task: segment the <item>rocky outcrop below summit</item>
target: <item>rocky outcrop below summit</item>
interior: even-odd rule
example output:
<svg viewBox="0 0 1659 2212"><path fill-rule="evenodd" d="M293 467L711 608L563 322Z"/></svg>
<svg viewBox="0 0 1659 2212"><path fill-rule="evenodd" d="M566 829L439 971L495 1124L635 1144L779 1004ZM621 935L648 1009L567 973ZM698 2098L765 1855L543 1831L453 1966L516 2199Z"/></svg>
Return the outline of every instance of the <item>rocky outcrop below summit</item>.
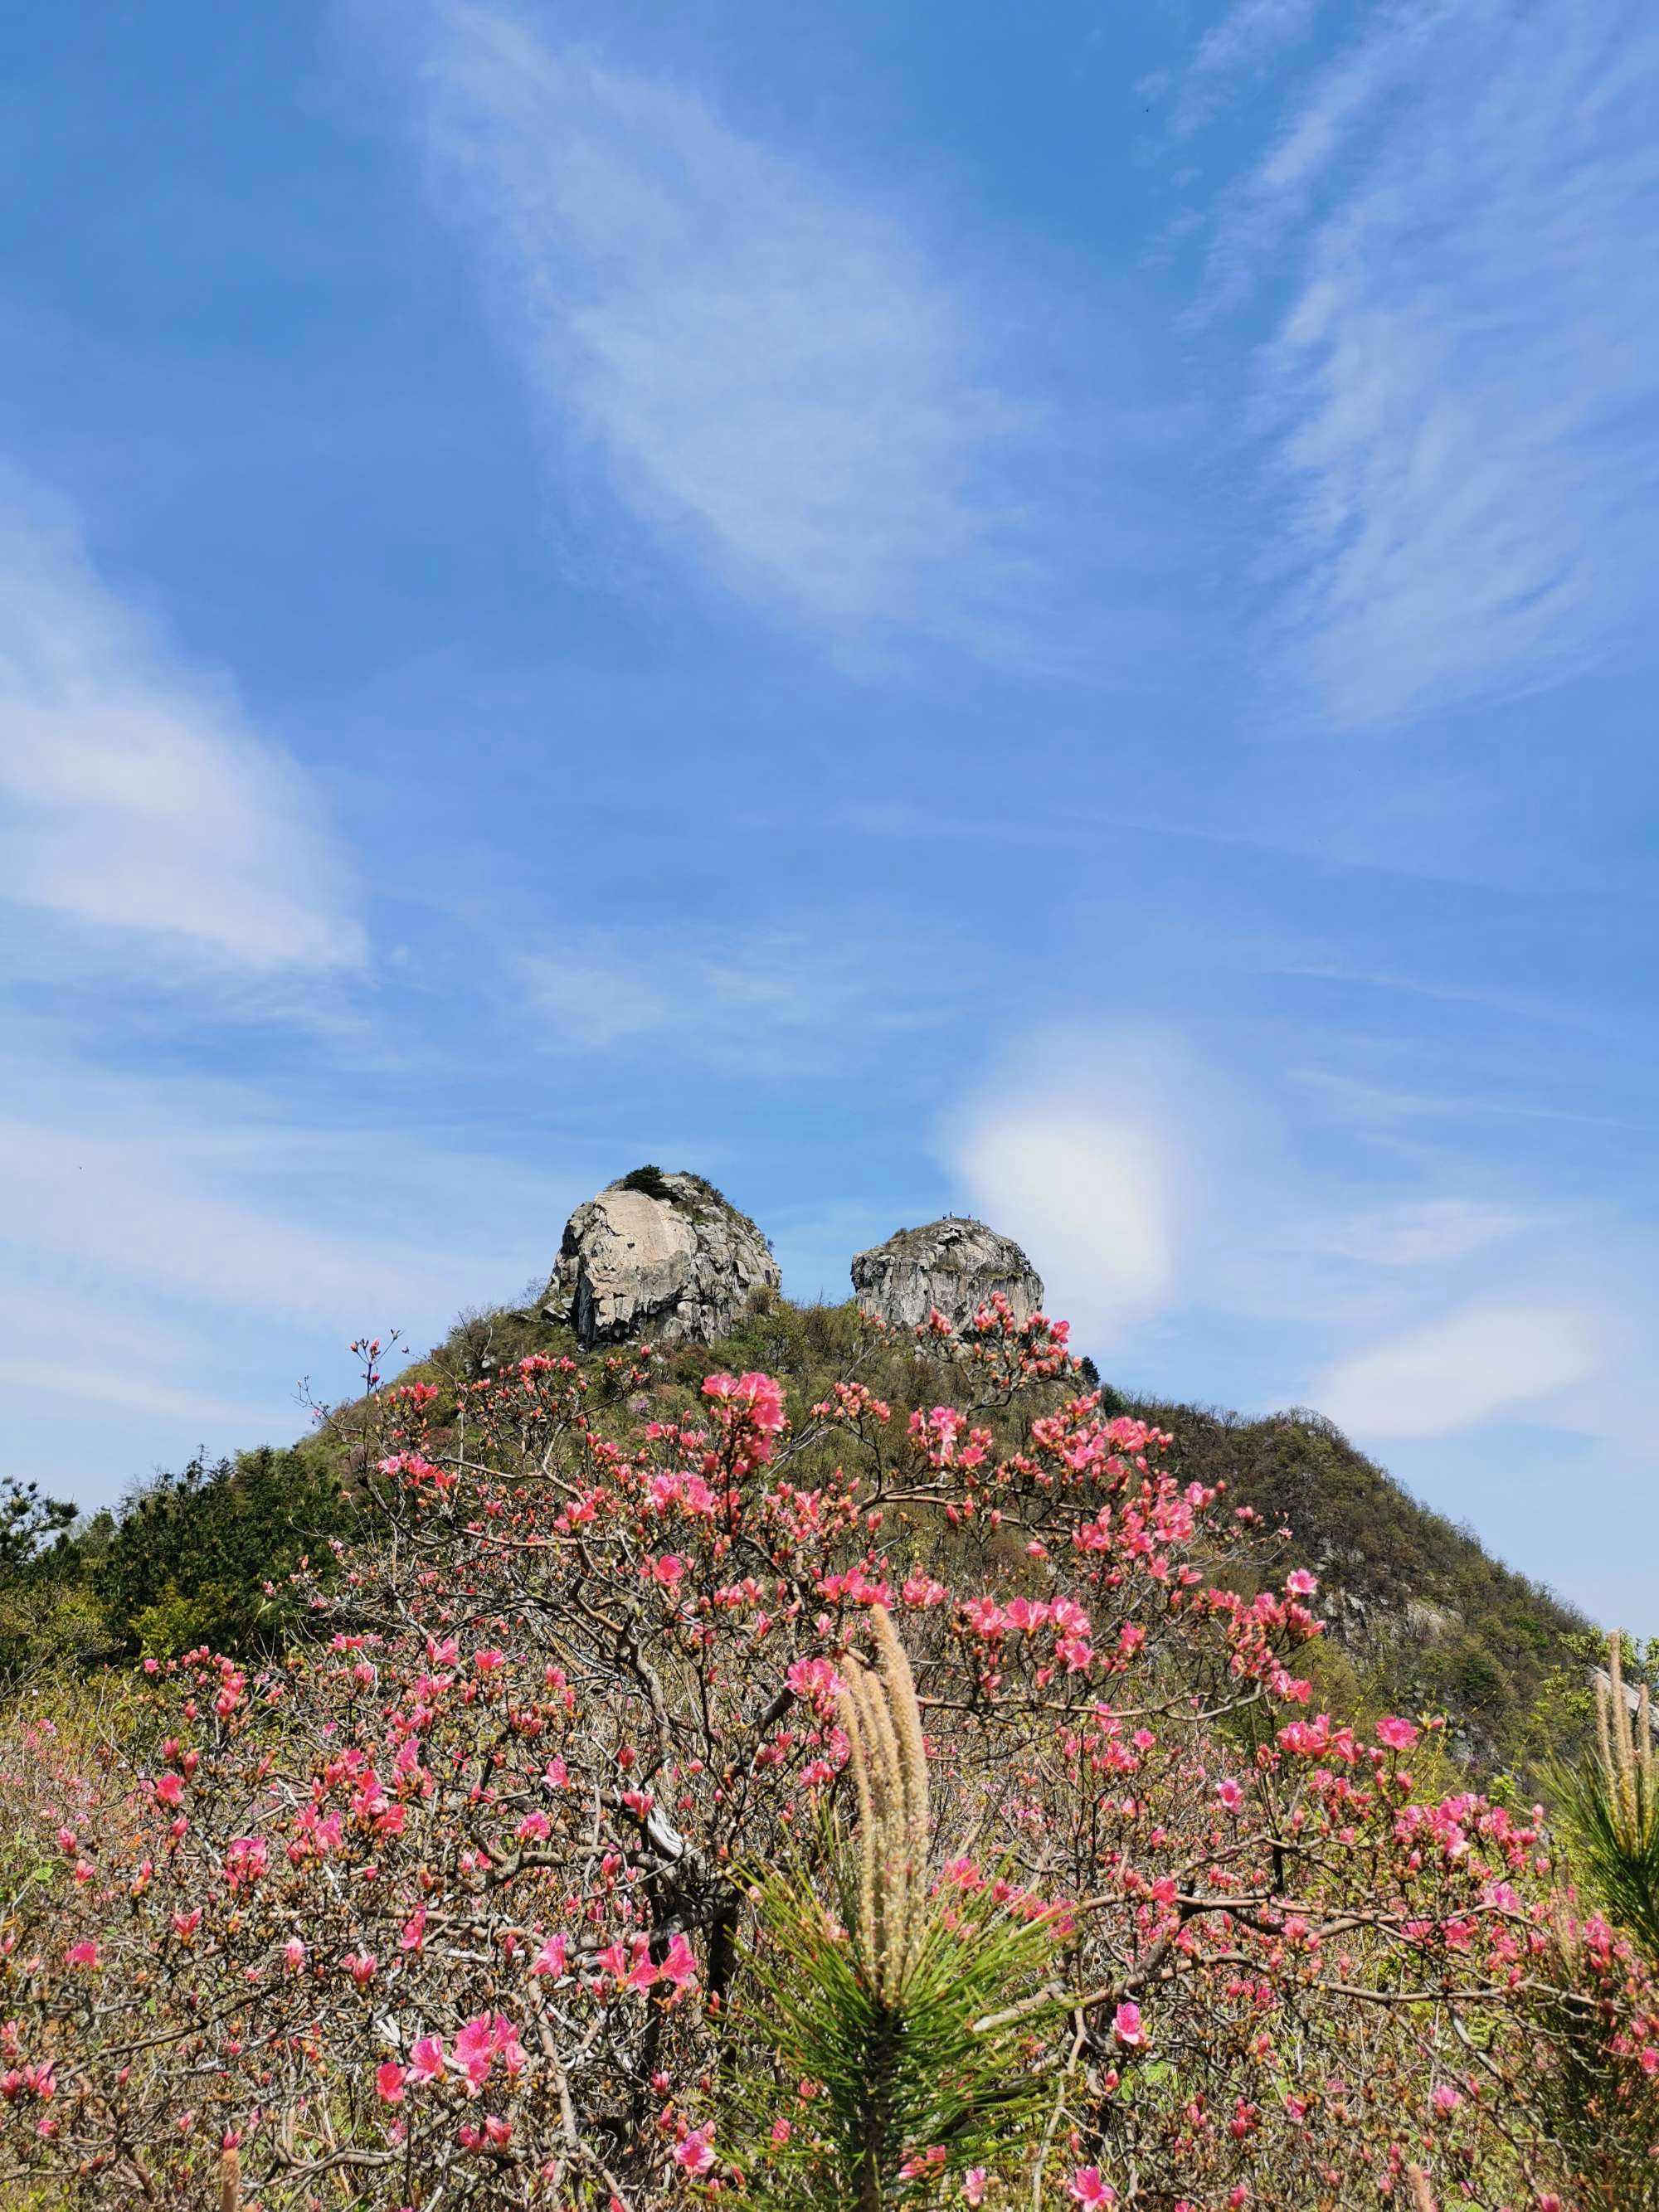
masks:
<svg viewBox="0 0 1659 2212"><path fill-rule="evenodd" d="M642 1335L660 1343L713 1341L730 1332L754 1290L781 1288L781 1273L757 1224L699 1176L646 1168L618 1180L576 1209L566 1226L558 1259L539 1310L545 1318L569 1326L584 1349Z"/></svg>
<svg viewBox="0 0 1659 2212"><path fill-rule="evenodd" d="M925 1324L934 1309L959 1328L997 1293L1006 1298L1016 1317L1023 1321L1042 1308L1044 1286L1019 1245L975 1219L951 1216L916 1229L902 1230L881 1245L856 1255L852 1263L852 1282L858 1304L864 1311L896 1328L913 1328Z"/></svg>

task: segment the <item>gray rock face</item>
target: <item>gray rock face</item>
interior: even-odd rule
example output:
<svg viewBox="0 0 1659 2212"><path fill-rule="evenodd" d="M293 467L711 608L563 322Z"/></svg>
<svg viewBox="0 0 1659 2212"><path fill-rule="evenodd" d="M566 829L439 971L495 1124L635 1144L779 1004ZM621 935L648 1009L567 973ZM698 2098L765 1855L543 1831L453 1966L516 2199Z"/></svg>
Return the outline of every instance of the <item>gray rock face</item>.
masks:
<svg viewBox="0 0 1659 2212"><path fill-rule="evenodd" d="M569 1325L584 1348L647 1334L657 1342L711 1341L730 1330L755 1288L780 1288L781 1273L759 1230L701 1178L691 1174L635 1170L576 1209L567 1224L555 1270L540 1310L546 1318Z"/></svg>
<svg viewBox="0 0 1659 2212"><path fill-rule="evenodd" d="M852 1262L852 1282L861 1310L898 1328L913 1328L923 1325L935 1308L958 1328L995 1294L1006 1296L1015 1316L1023 1321L1042 1307L1043 1285L1020 1246L975 1219L951 1216L918 1229L902 1230L884 1243L857 1255Z"/></svg>

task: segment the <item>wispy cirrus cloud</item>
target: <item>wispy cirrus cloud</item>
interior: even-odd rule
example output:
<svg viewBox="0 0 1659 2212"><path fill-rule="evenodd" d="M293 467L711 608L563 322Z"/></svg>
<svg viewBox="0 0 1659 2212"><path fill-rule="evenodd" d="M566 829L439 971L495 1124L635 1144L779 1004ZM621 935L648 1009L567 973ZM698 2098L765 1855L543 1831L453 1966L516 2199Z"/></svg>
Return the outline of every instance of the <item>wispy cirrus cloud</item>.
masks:
<svg viewBox="0 0 1659 2212"><path fill-rule="evenodd" d="M311 1373L323 1395L338 1395L354 1382L349 1340L398 1328L416 1354L437 1339L463 1302L509 1299L550 1268L563 1223L586 1178L514 1164L483 1149L456 1152L408 1129L367 1127L252 1084L117 1075L82 1058L6 1054L0 1061L0 1093L15 1109L0 1119L0 1380L10 1388L13 1464L93 1504L106 1502L146 1463L172 1463L204 1440L214 1451L293 1437L306 1425L295 1378Z"/></svg>
<svg viewBox="0 0 1659 2212"><path fill-rule="evenodd" d="M129 1294L123 1327L145 1316L145 1292L246 1316L348 1330L392 1322L426 1328L447 1319L458 1297L516 1291L544 1250L550 1254L576 1191L568 1180L426 1149L417 1140L295 1122L276 1101L234 1089L149 1085L65 1065L22 1074L15 1096L35 1098L39 1111L0 1120L0 1243L15 1273L48 1285L90 1282ZM459 1241L439 1224L462 1218L478 1224Z"/></svg>
<svg viewBox="0 0 1659 2212"><path fill-rule="evenodd" d="M436 8L423 88L428 127L448 176L464 178L512 297L509 321L536 386L559 422L599 448L619 497L653 532L691 549L729 591L859 657L907 637L943 638L993 654L1010 640L1009 602L1021 579L1015 517L997 481L1000 456L1028 426L1028 412L996 388L986 363L987 334L968 296L888 211L732 126L698 94L552 46L505 9L453 3Z"/></svg>
<svg viewBox="0 0 1659 2212"><path fill-rule="evenodd" d="M960 995L930 975L917 983L884 971L880 934L862 940L836 933L830 944L786 928L726 932L680 928L672 933L639 927L606 932L568 932L520 951L509 966L516 1005L544 1024L548 1042L596 1053L672 1039L680 1050L751 1066L780 1045L798 1062L854 1054L860 1046L941 1024Z"/></svg>
<svg viewBox="0 0 1659 2212"><path fill-rule="evenodd" d="M1440 1267L1466 1259L1498 1242L1544 1226L1538 1218L1523 1211L1458 1196L1437 1196L1377 1206L1333 1221L1318 1240L1326 1252L1372 1267L1392 1268Z"/></svg>
<svg viewBox="0 0 1659 2212"><path fill-rule="evenodd" d="M1496 1302L1474 1305L1354 1353L1328 1367L1315 1384L1315 1401L1340 1425L1369 1436L1421 1438L1457 1431L1518 1407L1529 1407L1586 1381L1605 1360L1605 1323L1595 1311L1571 1305Z"/></svg>
<svg viewBox="0 0 1659 2212"><path fill-rule="evenodd" d="M1223 199L1211 268L1212 303L1224 307L1265 286L1289 288L1262 358L1261 396L1304 568L1291 615L1292 655L1335 724L1358 727L1539 684L1583 662L1628 625L1647 595L1638 526L1659 477L1659 267L1650 246L1659 213L1659 20L1622 0L1517 8L1503 0L1422 0L1367 14L1344 46L1293 88L1273 143ZM1201 120L1217 81L1204 56L1298 12L1263 5L1233 15L1200 47L1188 92Z"/></svg>
<svg viewBox="0 0 1659 2212"><path fill-rule="evenodd" d="M1283 49L1306 35L1320 11L1323 0L1238 0L1203 37L1182 80L1175 115L1175 131L1183 137L1201 127L1241 77L1262 68Z"/></svg>
<svg viewBox="0 0 1659 2212"><path fill-rule="evenodd" d="M0 1285L0 1382L11 1393L14 1417L46 1407L100 1408L179 1423L192 1444L207 1427L250 1442L261 1436L281 1437L299 1428L302 1419L296 1394L282 1404L279 1392L228 1397L191 1370L197 1349L187 1334L158 1323L153 1312L119 1312L81 1297L55 1291L38 1279Z"/></svg>
<svg viewBox="0 0 1659 2212"><path fill-rule="evenodd" d="M76 1273L243 1310L309 1320L386 1313L416 1298L425 1307L446 1291L446 1257L435 1239L425 1250L396 1239L358 1239L307 1221L298 1188L286 1205L251 1197L244 1178L258 1172L252 1154L258 1124L250 1123L230 1146L226 1131L207 1132L186 1120L116 1128L18 1120L0 1122L0 1190L6 1209L5 1242L35 1256L53 1255Z"/></svg>
<svg viewBox="0 0 1659 2212"><path fill-rule="evenodd" d="M93 1369L76 1359L53 1360L32 1352L28 1356L0 1358L0 1383L32 1399L69 1403L83 1411L94 1407L173 1425L182 1453L209 1428L228 1439L226 1449L251 1449L259 1441L288 1441L302 1430L307 1416L297 1386L288 1401L222 1397L202 1387L191 1376L171 1383L142 1370Z"/></svg>
<svg viewBox="0 0 1659 2212"><path fill-rule="evenodd" d="M67 511L20 479L0 473L0 895L2 900L106 946L257 975L356 967L366 954L348 866L299 765L249 726L228 682L188 666L98 577Z"/></svg>

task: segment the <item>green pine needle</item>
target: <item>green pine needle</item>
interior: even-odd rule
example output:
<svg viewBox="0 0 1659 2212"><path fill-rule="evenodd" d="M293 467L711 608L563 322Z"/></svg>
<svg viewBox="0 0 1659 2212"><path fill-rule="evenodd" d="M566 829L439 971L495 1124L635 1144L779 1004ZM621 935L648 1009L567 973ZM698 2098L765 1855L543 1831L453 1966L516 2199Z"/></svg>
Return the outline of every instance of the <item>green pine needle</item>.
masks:
<svg viewBox="0 0 1659 2212"><path fill-rule="evenodd" d="M769 1876L756 1891L756 1940L732 2021L737 2042L720 2135L744 2177L744 2201L765 2212L793 2212L807 2205L866 2212L901 2206L922 2212L973 2166L1003 2174L1029 2157L1053 2099L1052 2081L1042 2068L1044 2029L1065 2005L1051 1990L1057 1944L1052 1923L1019 1917L995 1901L991 1887L933 1897L911 1971L890 2001L881 1998L872 1961L860 1955L852 1892L855 1877L847 1845L838 1838L830 1845L830 1887L840 1909L834 1918L799 1869ZM978 2027L1030 1998L1037 2002L1012 2022ZM788 2124L784 2140L772 2137L778 2119Z"/></svg>

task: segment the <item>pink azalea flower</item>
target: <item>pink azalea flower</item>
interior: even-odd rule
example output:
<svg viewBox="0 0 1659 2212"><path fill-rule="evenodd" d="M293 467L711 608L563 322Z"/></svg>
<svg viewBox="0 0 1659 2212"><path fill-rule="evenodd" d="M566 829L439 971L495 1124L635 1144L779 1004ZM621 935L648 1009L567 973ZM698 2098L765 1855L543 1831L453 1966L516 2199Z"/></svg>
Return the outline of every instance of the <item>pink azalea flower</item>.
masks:
<svg viewBox="0 0 1659 2212"><path fill-rule="evenodd" d="M1115 2039L1126 2046L1133 2048L1141 2046L1146 2039L1139 2006L1132 2000L1127 2000L1118 2004L1114 2015L1113 2027Z"/></svg>
<svg viewBox="0 0 1659 2212"><path fill-rule="evenodd" d="M830 1698L839 1686L839 1677L832 1663L822 1656L794 1661L787 1670L786 1681L792 1692L801 1698Z"/></svg>
<svg viewBox="0 0 1659 2212"><path fill-rule="evenodd" d="M982 2167L976 2166L969 2170L963 2176L963 2194L968 2204L975 2209L982 2204L988 2184L987 2170Z"/></svg>
<svg viewBox="0 0 1659 2212"><path fill-rule="evenodd" d="M454 2054L466 2076L470 2094L476 2094L489 2075L495 2059L499 2057L509 2075L516 2075L526 2064L526 2056L513 2023L501 2013L479 2015L465 2024L456 2039Z"/></svg>
<svg viewBox="0 0 1659 2212"><path fill-rule="evenodd" d="M1081 2206L1091 2208L1109 2205L1116 2202L1116 2191L1105 2183L1097 2167L1093 2165L1076 2169L1067 2185L1068 2194Z"/></svg>
<svg viewBox="0 0 1659 2212"><path fill-rule="evenodd" d="M429 2082L439 2078L443 2072L445 2054L442 2039L434 2036L427 2036L418 2039L411 2047L409 2076L422 2082Z"/></svg>
<svg viewBox="0 0 1659 2212"><path fill-rule="evenodd" d="M1224 1807L1231 1813L1237 1810L1243 1800L1243 1791L1240 1784L1231 1777L1224 1778L1217 1786L1217 1795Z"/></svg>
<svg viewBox="0 0 1659 2212"><path fill-rule="evenodd" d="M567 1971L567 1939L562 1932L548 1938L537 1953L531 1968L532 1975L561 1978Z"/></svg>
<svg viewBox="0 0 1659 2212"><path fill-rule="evenodd" d="M228 1844L226 1854L225 1869L228 1882L234 1888L249 1886L264 1875L269 1864L268 1847L264 1837L241 1837L234 1839Z"/></svg>
<svg viewBox="0 0 1659 2212"><path fill-rule="evenodd" d="M66 1962L70 1967L94 1969L100 1964L100 1956L95 1942L88 1940L76 1942L67 1948L65 1954Z"/></svg>
<svg viewBox="0 0 1659 2212"><path fill-rule="evenodd" d="M376 2090L380 2100L388 2104L396 2104L404 2101L405 2094L405 2075L404 2068L388 2060L379 2066L376 2074Z"/></svg>
<svg viewBox="0 0 1659 2212"><path fill-rule="evenodd" d="M491 2069L493 2055L490 2037L490 2023L488 2015L481 2015L465 2025L457 2036L454 2046L454 2056L466 2078L469 2094L477 2094L487 2080Z"/></svg>
<svg viewBox="0 0 1659 2212"><path fill-rule="evenodd" d="M1376 1722L1376 1731L1378 1741L1388 1747L1404 1752L1412 1750L1419 1740L1419 1729L1407 1721L1396 1716L1384 1716Z"/></svg>
<svg viewBox="0 0 1659 2212"><path fill-rule="evenodd" d="M785 1425L780 1384L765 1374L750 1370L735 1380L728 1375L718 1374L706 1377L702 1389L705 1395L747 1410L756 1427L767 1435L775 1434Z"/></svg>
<svg viewBox="0 0 1659 2212"><path fill-rule="evenodd" d="M672 1940L667 1954L658 1967L658 1978L670 1982L677 1987L684 1989L696 1981L697 1972L695 1954L684 1934L677 1933Z"/></svg>
<svg viewBox="0 0 1659 2212"><path fill-rule="evenodd" d="M712 2146L712 2128L706 2127L691 2132L677 2147L673 2154L674 2160L690 2175L702 2175L715 2163L715 2154Z"/></svg>

